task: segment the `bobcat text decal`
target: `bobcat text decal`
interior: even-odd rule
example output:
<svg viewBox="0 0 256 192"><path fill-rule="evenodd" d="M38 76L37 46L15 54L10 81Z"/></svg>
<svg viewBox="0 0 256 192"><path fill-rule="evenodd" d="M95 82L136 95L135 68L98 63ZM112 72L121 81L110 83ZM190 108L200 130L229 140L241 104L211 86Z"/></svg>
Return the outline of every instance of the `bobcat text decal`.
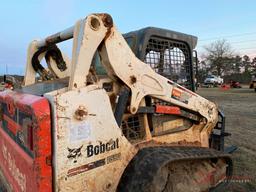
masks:
<svg viewBox="0 0 256 192"><path fill-rule="evenodd" d="M6 146L4 145L2 145L2 150L3 156L7 164L9 171L13 177L20 187L22 192L25 192L26 190L26 178L25 176L16 165L16 163L14 159L8 151Z"/></svg>
<svg viewBox="0 0 256 192"><path fill-rule="evenodd" d="M87 148L87 157L93 157L91 156L101 154L103 153L114 150L115 149L119 148L119 139L117 138L116 140L112 140L112 138L109 142L103 143L101 141L99 145L88 145Z"/></svg>

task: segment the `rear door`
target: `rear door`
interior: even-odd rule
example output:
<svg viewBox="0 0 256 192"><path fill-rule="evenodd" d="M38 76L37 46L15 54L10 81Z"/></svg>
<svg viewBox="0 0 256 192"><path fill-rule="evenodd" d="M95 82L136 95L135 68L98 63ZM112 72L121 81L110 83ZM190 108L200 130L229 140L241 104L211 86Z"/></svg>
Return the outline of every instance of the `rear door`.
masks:
<svg viewBox="0 0 256 192"><path fill-rule="evenodd" d="M0 167L1 171L11 187L15 192L18 191L27 192L52 191L52 178L51 155L51 133L50 110L48 101L45 98L27 94L18 93L8 90L9 91L0 92Z"/></svg>

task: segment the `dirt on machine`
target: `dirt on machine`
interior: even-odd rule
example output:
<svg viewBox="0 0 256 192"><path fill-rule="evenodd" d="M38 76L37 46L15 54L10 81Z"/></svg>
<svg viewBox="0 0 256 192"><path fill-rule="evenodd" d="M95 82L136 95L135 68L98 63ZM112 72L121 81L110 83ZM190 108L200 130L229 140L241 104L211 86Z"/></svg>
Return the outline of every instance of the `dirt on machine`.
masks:
<svg viewBox="0 0 256 192"><path fill-rule="evenodd" d="M28 51L26 69L23 86L12 90L6 90L0 93L0 189L17 192L66 191L80 192L85 191L130 191L137 192L184 191L199 192L224 187L232 173L232 161L230 155L224 152L225 122L224 114L220 112L215 104L195 93L194 76L192 61L193 50L196 46L197 37L169 30L150 27L122 35L117 29L110 14L92 14L80 20L72 27L43 39L31 41ZM73 39L72 59L62 52L58 44L69 39ZM47 67L41 63L45 59ZM42 81L37 83L38 75Z"/></svg>

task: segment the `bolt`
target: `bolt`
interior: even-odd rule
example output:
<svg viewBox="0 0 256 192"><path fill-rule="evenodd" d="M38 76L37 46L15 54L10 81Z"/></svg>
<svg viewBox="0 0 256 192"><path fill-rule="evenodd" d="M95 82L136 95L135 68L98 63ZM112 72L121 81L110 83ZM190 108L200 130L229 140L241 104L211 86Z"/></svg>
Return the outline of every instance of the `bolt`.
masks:
<svg viewBox="0 0 256 192"><path fill-rule="evenodd" d="M130 80L131 84L133 84L137 82L137 78L134 76L130 76Z"/></svg>
<svg viewBox="0 0 256 192"><path fill-rule="evenodd" d="M80 105L76 111L75 112L75 118L78 120L84 120L88 114L88 113L85 107L81 105Z"/></svg>

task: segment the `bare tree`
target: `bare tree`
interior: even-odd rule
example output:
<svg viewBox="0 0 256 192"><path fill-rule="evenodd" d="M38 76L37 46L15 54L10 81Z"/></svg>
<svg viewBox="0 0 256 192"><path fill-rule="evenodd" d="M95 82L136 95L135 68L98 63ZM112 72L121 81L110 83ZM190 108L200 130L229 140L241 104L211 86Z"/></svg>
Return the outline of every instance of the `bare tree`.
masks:
<svg viewBox="0 0 256 192"><path fill-rule="evenodd" d="M226 72L232 68L233 58L234 56L233 51L230 44L225 40L217 40L209 45L204 47L206 52L204 56L204 59L209 63L210 67L211 70L215 70L217 71L217 75L221 75L225 72Z"/></svg>
<svg viewBox="0 0 256 192"><path fill-rule="evenodd" d="M243 66L245 71L243 72L248 73L249 69L251 65L250 57L248 55L244 55L243 58L242 62L242 66Z"/></svg>

